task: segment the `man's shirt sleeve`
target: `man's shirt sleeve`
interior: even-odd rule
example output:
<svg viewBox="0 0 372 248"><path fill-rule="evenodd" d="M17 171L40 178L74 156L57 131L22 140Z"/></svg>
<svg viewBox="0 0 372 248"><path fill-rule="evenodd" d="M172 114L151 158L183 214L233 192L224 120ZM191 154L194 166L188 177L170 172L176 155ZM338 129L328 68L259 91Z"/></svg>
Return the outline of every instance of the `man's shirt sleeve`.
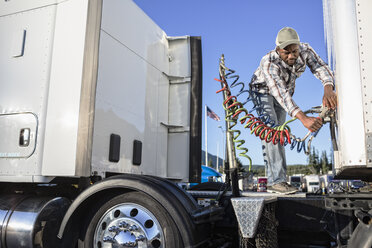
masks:
<svg viewBox="0 0 372 248"><path fill-rule="evenodd" d="M269 89L270 93L278 102L291 117L295 117L295 116L300 110L300 109L293 100L290 93L286 87L286 83L281 79L280 74L280 68L275 64L268 60L263 60L260 65L265 78L266 83Z"/></svg>
<svg viewBox="0 0 372 248"><path fill-rule="evenodd" d="M318 79L322 82L323 86L330 85L334 86L334 79L333 74L329 67L328 66L316 53L310 45L306 44L307 51L306 49L307 55L306 62L311 71L315 76Z"/></svg>

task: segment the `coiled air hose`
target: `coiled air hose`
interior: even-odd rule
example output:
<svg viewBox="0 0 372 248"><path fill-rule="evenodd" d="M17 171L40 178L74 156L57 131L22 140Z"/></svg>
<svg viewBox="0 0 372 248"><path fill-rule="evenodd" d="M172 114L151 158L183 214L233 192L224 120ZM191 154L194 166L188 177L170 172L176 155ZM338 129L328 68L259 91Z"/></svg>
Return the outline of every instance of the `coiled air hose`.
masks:
<svg viewBox="0 0 372 248"><path fill-rule="evenodd" d="M223 108L225 109L226 113L225 121L230 123L230 127L227 131L232 133L233 141L240 152L239 155L248 159L249 161L249 171L251 171L252 161L248 154L248 149L242 146L246 141L238 138L241 134L240 130L234 129L238 121L246 128L250 129L251 133L268 143L285 146L289 144L292 151L295 147L298 153L302 151L308 156L310 153L312 140L318 134L319 130L313 133L309 132L302 139L292 134L288 124L296 120L296 118L287 121L281 125L276 124L263 109L260 103L260 99L256 92L244 88L245 84L243 82L239 82L239 75L235 74L235 71L226 67L224 63L224 59L221 59L219 66L220 79L214 79L221 83L222 88L215 93L219 93L225 91L225 98L223 102ZM330 114L330 111L326 108L316 107L308 111L305 111L305 114L312 113L319 113L319 118L324 118L325 116ZM231 92L230 88L238 87L236 86L241 86L237 94L234 96ZM244 107L249 101L253 101L253 108L249 111ZM238 97L245 93L248 97L242 102L238 101ZM255 117L251 112L256 111L259 117ZM228 80L233 81L229 87ZM308 139L307 147L306 144L306 140ZM239 118L243 114L243 116Z"/></svg>

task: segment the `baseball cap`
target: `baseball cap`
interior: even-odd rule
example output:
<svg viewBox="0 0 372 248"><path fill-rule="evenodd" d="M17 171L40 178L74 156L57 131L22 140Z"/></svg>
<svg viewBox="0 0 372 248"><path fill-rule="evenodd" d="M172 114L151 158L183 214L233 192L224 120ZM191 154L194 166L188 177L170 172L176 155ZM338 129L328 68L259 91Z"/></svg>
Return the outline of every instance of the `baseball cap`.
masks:
<svg viewBox="0 0 372 248"><path fill-rule="evenodd" d="M300 44L300 40L298 35L296 31L292 28L288 27L283 27L278 33L276 39L276 44L280 49L284 49L287 46L293 44Z"/></svg>

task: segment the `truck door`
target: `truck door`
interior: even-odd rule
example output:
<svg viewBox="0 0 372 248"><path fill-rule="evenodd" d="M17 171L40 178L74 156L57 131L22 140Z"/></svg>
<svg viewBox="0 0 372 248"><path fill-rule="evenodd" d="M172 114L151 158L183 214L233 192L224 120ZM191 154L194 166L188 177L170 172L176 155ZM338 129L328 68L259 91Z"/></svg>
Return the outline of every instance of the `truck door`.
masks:
<svg viewBox="0 0 372 248"><path fill-rule="evenodd" d="M40 155L37 151L38 146L42 146L42 137L37 135L44 135L38 131L39 123L43 123L45 116L52 48L56 7L56 1L0 1L0 8L0 123L0 175L4 177L37 174L40 166L37 162Z"/></svg>

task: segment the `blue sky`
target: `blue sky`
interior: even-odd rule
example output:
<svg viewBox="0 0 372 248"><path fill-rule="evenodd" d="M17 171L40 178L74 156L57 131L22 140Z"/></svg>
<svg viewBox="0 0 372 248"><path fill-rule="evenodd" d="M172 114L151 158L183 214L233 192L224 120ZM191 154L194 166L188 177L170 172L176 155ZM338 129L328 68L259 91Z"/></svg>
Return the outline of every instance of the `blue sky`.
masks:
<svg viewBox="0 0 372 248"><path fill-rule="evenodd" d="M235 70L243 82L248 83L260 60L266 53L275 48L275 40L277 32L283 27L288 26L296 29L302 41L310 44L323 60L327 61L324 34L322 0L284 0L280 1L274 0L182 0L133 0L136 4L170 36L180 36L184 35L201 36L202 40L203 74L203 105L207 105L221 117L225 116L222 106L222 95L214 93L220 88L220 84L214 80L218 75L218 69L219 59L222 53L226 56L226 66ZM303 111L322 103L323 87L308 69L296 82L296 90L293 98ZM225 126L223 121L218 122L208 118L208 152L216 155L218 143L220 157L222 148L222 131L218 126ZM245 145L249 150L248 154L252 159L254 164L263 164L260 140L249 132L239 125L243 137L246 141ZM325 149L329 155L331 145L328 123L321 130L312 143L319 152ZM287 148L287 164L306 164L307 156L303 153L298 153ZM300 122L297 121L289 125L296 136L304 136L307 132ZM204 126L204 106L203 109L203 134L205 133ZM248 160L241 158L243 164L247 164ZM204 134L202 148L205 149ZM252 108L249 102L247 108Z"/></svg>

